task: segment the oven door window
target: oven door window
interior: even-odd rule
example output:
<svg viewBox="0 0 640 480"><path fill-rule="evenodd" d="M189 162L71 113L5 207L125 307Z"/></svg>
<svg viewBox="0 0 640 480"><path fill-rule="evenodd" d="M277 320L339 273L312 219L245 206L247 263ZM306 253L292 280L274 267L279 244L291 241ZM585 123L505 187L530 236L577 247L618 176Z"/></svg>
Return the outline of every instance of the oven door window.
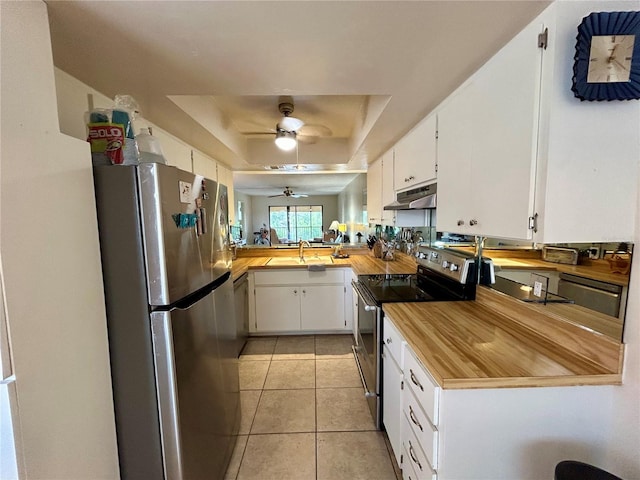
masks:
<svg viewBox="0 0 640 480"><path fill-rule="evenodd" d="M365 310L366 304L361 298L358 304L358 327L361 344L359 345L364 349L369 365L375 365L375 362L377 334L376 330L377 324L377 314L376 310Z"/></svg>

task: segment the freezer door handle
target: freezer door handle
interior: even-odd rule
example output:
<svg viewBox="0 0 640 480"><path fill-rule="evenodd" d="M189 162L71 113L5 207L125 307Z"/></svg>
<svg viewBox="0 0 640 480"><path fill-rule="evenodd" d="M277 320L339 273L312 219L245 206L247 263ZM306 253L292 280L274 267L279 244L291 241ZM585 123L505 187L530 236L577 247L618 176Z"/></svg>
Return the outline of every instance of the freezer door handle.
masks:
<svg viewBox="0 0 640 480"><path fill-rule="evenodd" d="M151 313L155 373L156 377L158 402L160 414L163 460L166 479L178 479L183 478L179 426L177 393L176 370L174 355L173 337L171 323L171 312L163 311Z"/></svg>

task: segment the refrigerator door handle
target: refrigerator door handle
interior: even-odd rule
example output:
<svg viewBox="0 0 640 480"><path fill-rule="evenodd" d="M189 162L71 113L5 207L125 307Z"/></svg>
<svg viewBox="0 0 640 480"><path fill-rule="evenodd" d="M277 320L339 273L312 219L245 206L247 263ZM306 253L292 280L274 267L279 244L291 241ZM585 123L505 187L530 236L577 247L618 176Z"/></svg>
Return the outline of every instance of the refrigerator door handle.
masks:
<svg viewBox="0 0 640 480"><path fill-rule="evenodd" d="M180 428L179 423L176 372L174 357L173 337L171 323L171 313L167 311L153 312L151 316L155 372L157 385L158 404L160 412L160 417L164 470L166 480L183 478L180 439Z"/></svg>
<svg viewBox="0 0 640 480"><path fill-rule="evenodd" d="M225 271L213 282L197 292L174 303L170 309L188 310L192 306L204 298L226 282L231 276L231 271Z"/></svg>

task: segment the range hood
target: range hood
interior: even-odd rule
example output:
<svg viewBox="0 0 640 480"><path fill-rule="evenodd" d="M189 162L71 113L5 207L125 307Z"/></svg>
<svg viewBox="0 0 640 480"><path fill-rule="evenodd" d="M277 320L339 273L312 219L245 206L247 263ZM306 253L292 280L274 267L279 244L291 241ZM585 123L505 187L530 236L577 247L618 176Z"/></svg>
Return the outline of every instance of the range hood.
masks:
<svg viewBox="0 0 640 480"><path fill-rule="evenodd" d="M411 210L432 209L436 209L436 202L437 184L433 184L397 193L396 201L383 207L384 210Z"/></svg>

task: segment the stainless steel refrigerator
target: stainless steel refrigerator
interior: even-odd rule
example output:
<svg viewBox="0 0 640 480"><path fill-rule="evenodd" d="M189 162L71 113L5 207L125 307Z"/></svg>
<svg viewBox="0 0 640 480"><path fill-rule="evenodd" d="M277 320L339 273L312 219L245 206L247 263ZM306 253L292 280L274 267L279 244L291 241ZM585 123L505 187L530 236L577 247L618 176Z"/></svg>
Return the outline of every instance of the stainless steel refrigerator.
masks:
<svg viewBox="0 0 640 480"><path fill-rule="evenodd" d="M94 166L94 178L103 270L120 470L122 479L198 480L223 478L234 447L240 420L239 389L233 283L230 275L231 255L229 244L227 192L225 186L197 175L161 164L144 164L137 166Z"/></svg>

